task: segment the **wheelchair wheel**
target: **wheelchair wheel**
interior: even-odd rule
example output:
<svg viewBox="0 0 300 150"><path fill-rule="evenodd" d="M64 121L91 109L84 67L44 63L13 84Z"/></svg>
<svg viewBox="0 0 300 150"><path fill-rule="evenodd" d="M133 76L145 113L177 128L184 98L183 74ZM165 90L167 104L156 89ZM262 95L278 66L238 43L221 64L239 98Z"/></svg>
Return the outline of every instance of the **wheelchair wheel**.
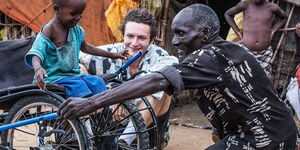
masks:
<svg viewBox="0 0 300 150"><path fill-rule="evenodd" d="M125 113L126 113L126 117L118 121L112 121L112 117L115 112L116 111L112 112L112 109L108 107L105 108L99 112L95 112L95 114L91 115L90 123L94 136L92 140L93 142L93 149L101 150L130 149L149 149L149 136L143 119L136 106L130 102L126 101L121 103L116 107L122 107ZM125 140L131 136L137 137L129 144ZM125 139L121 140L122 136Z"/></svg>
<svg viewBox="0 0 300 150"><path fill-rule="evenodd" d="M2 132L2 144L7 147L20 150L24 149L39 150L45 150L76 149L85 150L89 148L89 146L86 134L86 129L79 120L75 120L69 121L57 119L51 119L53 120L42 121L35 123L7 130ZM61 102L58 100L48 95L35 96L25 97L21 99L11 108L7 117L6 118L4 123L7 124L48 114L56 112L58 107Z"/></svg>

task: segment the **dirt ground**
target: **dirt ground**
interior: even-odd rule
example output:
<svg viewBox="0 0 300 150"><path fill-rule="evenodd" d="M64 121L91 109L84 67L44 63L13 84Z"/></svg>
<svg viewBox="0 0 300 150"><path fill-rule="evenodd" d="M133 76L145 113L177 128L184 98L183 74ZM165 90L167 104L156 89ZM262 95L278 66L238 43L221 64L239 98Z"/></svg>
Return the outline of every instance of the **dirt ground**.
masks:
<svg viewBox="0 0 300 150"><path fill-rule="evenodd" d="M198 107L196 103L189 103L191 104L186 104L175 107L171 109L170 124L170 136L171 138L168 145L164 150L202 150L213 144L213 142L211 139L211 130L209 129L201 129L201 127L210 127L210 123L208 121L201 112ZM32 143L30 144L35 145L36 141L31 141ZM18 135L19 137L23 135Z"/></svg>
<svg viewBox="0 0 300 150"><path fill-rule="evenodd" d="M207 129L201 129L201 127L210 127L210 123L208 121L201 112L198 107L196 103L192 103L188 104L185 104L181 106L177 107L175 107L171 110L170 125L171 123L170 130L171 138L168 145L165 149L166 150L200 150L204 149L213 144L213 142L211 139L211 130Z"/></svg>

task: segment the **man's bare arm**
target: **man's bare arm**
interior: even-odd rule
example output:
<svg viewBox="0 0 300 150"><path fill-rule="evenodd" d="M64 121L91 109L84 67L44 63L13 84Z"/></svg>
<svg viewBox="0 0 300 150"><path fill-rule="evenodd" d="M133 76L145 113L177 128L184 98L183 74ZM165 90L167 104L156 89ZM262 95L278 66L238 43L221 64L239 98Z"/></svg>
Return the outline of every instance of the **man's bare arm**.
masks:
<svg viewBox="0 0 300 150"><path fill-rule="evenodd" d="M244 2L240 2L235 6L226 11L224 17L225 15L225 18L227 22L232 28L237 35L238 35L241 40L242 38L242 34L235 21L234 20L234 16L239 13L245 10L248 4L247 3L243 1Z"/></svg>
<svg viewBox="0 0 300 150"><path fill-rule="evenodd" d="M74 119L91 113L100 108L104 107L124 101L152 94L161 91L165 90L169 85L168 80L161 74L157 73L153 73L153 74L141 77L127 82L118 87L104 92L93 96L89 98L70 98L60 105L58 114L65 119Z"/></svg>
<svg viewBox="0 0 300 150"><path fill-rule="evenodd" d="M271 30L272 34L271 32L271 39L277 30L278 31L280 27L281 27L286 23L287 19L288 18L286 13L281 9L280 8L278 5L274 4L273 3L272 9L274 14L278 17L279 17L280 20L276 22L273 26Z"/></svg>

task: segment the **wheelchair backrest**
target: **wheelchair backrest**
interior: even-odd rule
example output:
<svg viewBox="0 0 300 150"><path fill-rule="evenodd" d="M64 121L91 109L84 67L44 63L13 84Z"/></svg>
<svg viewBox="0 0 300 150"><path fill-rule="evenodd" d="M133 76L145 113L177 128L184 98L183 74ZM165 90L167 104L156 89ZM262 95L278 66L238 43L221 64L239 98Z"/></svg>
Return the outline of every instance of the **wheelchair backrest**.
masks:
<svg viewBox="0 0 300 150"><path fill-rule="evenodd" d="M32 83L33 77L33 70L31 69L25 64L24 59L25 54L30 50L34 41L35 37L29 37L31 38L3 41L0 42L0 89L6 88L12 86L18 86Z"/></svg>

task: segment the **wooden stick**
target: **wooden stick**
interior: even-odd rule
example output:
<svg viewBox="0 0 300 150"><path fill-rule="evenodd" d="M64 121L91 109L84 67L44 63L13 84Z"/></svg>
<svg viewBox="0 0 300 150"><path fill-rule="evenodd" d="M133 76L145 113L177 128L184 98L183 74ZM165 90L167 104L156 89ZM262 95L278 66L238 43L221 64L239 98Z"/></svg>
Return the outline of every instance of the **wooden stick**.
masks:
<svg viewBox="0 0 300 150"><path fill-rule="evenodd" d="M279 41L274 53L273 57L272 58L271 62L272 64L277 54L282 42L283 42L284 37L284 33L282 33L282 34ZM284 28L287 28L291 19L291 17L293 13L295 5L293 3L293 6L289 14L288 18L287 23L286 23Z"/></svg>
<svg viewBox="0 0 300 150"><path fill-rule="evenodd" d="M295 27L291 27L293 28L287 28L277 30L279 31L283 31L281 32L288 31L294 31L295 29Z"/></svg>
<svg viewBox="0 0 300 150"><path fill-rule="evenodd" d="M24 24L18 23L14 23L8 24L4 23L0 23L0 26L20 26Z"/></svg>
<svg viewBox="0 0 300 150"><path fill-rule="evenodd" d="M286 92L287 88L286 88L290 74L291 69L293 65L292 65L294 62L295 57L296 53L297 52L294 52L291 63L291 65L289 65L289 68L287 73L288 73L285 79L284 83L283 90L280 96L282 98Z"/></svg>
<svg viewBox="0 0 300 150"><path fill-rule="evenodd" d="M280 48L282 43L285 38L285 33L287 32L283 32L281 35L280 39L274 53L272 59L271 58L271 63L272 65L274 61ZM280 62L279 62L277 67L276 74L273 80L274 80L274 87L277 87L278 84L277 79L279 79L281 66L282 64L281 65L283 57L282 55L282 58L280 60ZM291 11L289 13L288 19L286 23L284 28L287 28L291 19L291 17L293 13L295 5L293 3Z"/></svg>
<svg viewBox="0 0 300 150"><path fill-rule="evenodd" d="M169 8L170 0L166 0L165 3L165 8L163 16L161 31L161 38L162 42L160 43L160 47L164 47L165 45L165 43L166 39L165 40L166 35L165 37L166 33L165 35L167 25L168 13Z"/></svg>
<svg viewBox="0 0 300 150"><path fill-rule="evenodd" d="M52 2L49 3L49 4L34 16L24 27L22 27L20 31L15 35L14 39L15 39L17 35L21 32L23 31L21 30L23 30L30 24L41 14L52 5Z"/></svg>

